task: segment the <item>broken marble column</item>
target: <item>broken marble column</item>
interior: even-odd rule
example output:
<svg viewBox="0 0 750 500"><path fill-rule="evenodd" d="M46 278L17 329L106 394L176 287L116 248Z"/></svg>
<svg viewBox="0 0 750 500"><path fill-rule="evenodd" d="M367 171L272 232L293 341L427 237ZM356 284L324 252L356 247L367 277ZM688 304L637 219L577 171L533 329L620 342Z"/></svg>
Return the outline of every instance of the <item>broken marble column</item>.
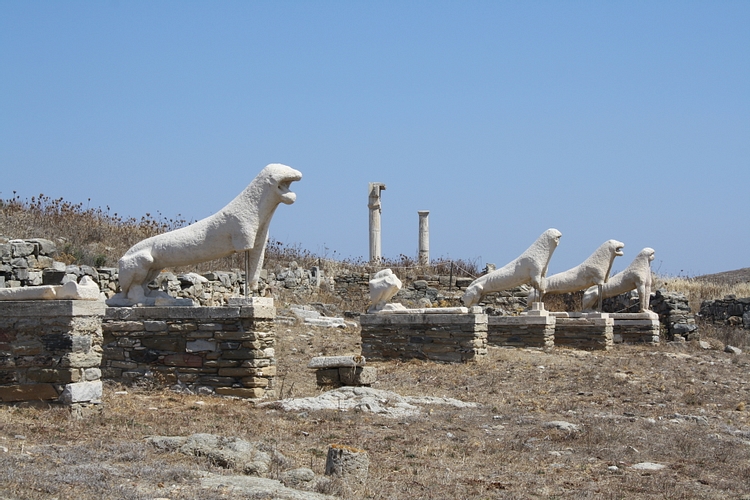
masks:
<svg viewBox="0 0 750 500"><path fill-rule="evenodd" d="M419 233L418 260L420 265L428 265L430 261L429 252L429 211L426 210L418 211L419 219Z"/></svg>
<svg viewBox="0 0 750 500"><path fill-rule="evenodd" d="M369 238L370 262L378 261L382 258L381 245L381 191L386 189L386 184L374 182L369 184L368 195L369 221Z"/></svg>

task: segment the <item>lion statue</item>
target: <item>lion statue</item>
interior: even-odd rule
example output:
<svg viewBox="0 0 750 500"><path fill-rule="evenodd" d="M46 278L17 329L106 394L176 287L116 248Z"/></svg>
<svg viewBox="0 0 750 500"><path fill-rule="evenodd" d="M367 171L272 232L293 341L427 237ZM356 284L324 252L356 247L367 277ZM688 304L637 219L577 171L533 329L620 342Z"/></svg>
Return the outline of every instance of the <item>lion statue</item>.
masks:
<svg viewBox="0 0 750 500"><path fill-rule="evenodd" d="M546 278L546 293L560 294L582 290L594 285L602 285L608 281L613 261L618 256L623 255L623 243L613 239L605 242L590 256L581 264L573 268ZM532 291L528 299L529 304L539 300L538 292Z"/></svg>
<svg viewBox="0 0 750 500"><path fill-rule="evenodd" d="M636 289L638 294L640 305L640 312L648 312L651 292L652 278L650 265L654 258L656 252L651 248L647 247L642 250L625 270L613 276L609 280L602 288L602 298L613 297ZM592 310L599 300L599 286L593 286L585 291L582 302L583 310L588 311Z"/></svg>
<svg viewBox="0 0 750 500"><path fill-rule="evenodd" d="M250 274L246 278L251 289L256 287L262 266L270 221L279 203L292 204L296 199L296 194L290 191L290 184L303 178L300 172L282 164L270 164L263 169L244 191L218 212L191 225L145 239L131 247L119 261L119 283L122 291L107 301L108 305L125 306L138 304L153 305L156 297L160 298L165 294L149 290L147 286L165 267L185 266L225 257L234 253L249 251L250 259Z"/></svg>
<svg viewBox="0 0 750 500"><path fill-rule="evenodd" d="M503 267L478 278L469 285L462 297L463 304L469 308L479 303L485 294L505 290L528 283L544 292L544 283L549 261L560 240L562 233L554 228L550 228L543 233L532 245L517 258Z"/></svg>

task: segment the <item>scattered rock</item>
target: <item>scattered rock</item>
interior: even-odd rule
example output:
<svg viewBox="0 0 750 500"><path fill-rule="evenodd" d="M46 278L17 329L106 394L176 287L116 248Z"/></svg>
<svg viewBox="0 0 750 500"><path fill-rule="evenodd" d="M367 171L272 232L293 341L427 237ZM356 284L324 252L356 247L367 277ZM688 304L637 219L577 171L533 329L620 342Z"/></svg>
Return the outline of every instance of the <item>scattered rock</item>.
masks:
<svg viewBox="0 0 750 500"><path fill-rule="evenodd" d="M325 472L326 475L340 477L346 481L354 481L363 484L366 482L369 469L369 459L367 451L347 446L332 444L328 450Z"/></svg>
<svg viewBox="0 0 750 500"><path fill-rule="evenodd" d="M733 346L727 345L726 345L724 349L724 352L736 355L738 355L742 354L742 350L739 348Z"/></svg>
<svg viewBox="0 0 750 500"><path fill-rule="evenodd" d="M460 408L470 408L479 407L477 403L465 402L451 398L444 398L424 396L418 397L402 396L394 392L364 387L342 387L324 393L318 396L261 403L256 406L263 407L280 408L287 411L298 411L334 410L347 411L351 410L374 413L396 418L416 415L422 412L418 405L427 405L438 404L449 405Z"/></svg>
<svg viewBox="0 0 750 500"><path fill-rule="evenodd" d="M279 481L265 478L245 476L230 476L207 474L199 480L202 488L214 492L220 491L229 498L250 498L284 500L334 500L335 497L307 491L302 491L286 487Z"/></svg>
<svg viewBox="0 0 750 500"><path fill-rule="evenodd" d="M580 430L580 426L564 421L552 421L546 422L543 426L547 428L554 428L568 432L577 432Z"/></svg>
<svg viewBox="0 0 750 500"><path fill-rule="evenodd" d="M285 457L268 446L262 443L252 443L236 437L227 438L210 434L194 434L186 437L153 436L146 438L148 442L160 450L173 452L177 451L190 455L207 457L215 464L222 467L239 470L246 474L259 476L268 472L272 457L282 463L288 461Z"/></svg>
<svg viewBox="0 0 750 500"><path fill-rule="evenodd" d="M648 471L657 471L666 468L666 466L662 464L647 462L641 462L631 466L631 469L637 470Z"/></svg>
<svg viewBox="0 0 750 500"><path fill-rule="evenodd" d="M707 425L708 421L707 417L698 415L684 415L677 413L666 417L673 421L690 421L698 423Z"/></svg>

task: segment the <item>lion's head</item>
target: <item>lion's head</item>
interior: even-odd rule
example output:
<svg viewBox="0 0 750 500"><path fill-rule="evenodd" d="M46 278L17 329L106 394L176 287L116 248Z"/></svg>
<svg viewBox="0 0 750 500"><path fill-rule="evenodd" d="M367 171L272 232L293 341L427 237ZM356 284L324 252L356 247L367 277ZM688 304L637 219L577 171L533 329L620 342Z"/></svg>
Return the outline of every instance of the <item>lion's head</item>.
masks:
<svg viewBox="0 0 750 500"><path fill-rule="evenodd" d="M295 202L296 198L296 194L289 189L292 182L301 180L302 176L301 172L282 164L270 164L261 171L258 177L264 179L278 197L278 202L286 204L291 204Z"/></svg>

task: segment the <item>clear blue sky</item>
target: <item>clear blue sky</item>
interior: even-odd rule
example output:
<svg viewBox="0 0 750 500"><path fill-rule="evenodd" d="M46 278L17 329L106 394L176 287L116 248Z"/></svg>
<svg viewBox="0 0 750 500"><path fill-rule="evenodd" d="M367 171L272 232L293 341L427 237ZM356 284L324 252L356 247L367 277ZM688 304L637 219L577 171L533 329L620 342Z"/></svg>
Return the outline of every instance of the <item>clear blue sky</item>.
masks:
<svg viewBox="0 0 750 500"><path fill-rule="evenodd" d="M148 212L199 220L226 205L267 163L282 162L303 172L296 205L279 207L271 227L272 237L323 254L368 256L367 183L384 182L382 246L385 256L417 255L418 210L430 210L431 257L465 258L502 265L515 258L546 229L554 226L564 234L550 265L551 274L578 264L606 239L620 239L627 247L613 268L621 271L645 245L656 249L655 271L691 275L750 267L750 2L522 2L358 1L188 2L148 1L33 2L1 0L0 9L0 197L45 195L110 208L113 212L138 217Z"/></svg>

